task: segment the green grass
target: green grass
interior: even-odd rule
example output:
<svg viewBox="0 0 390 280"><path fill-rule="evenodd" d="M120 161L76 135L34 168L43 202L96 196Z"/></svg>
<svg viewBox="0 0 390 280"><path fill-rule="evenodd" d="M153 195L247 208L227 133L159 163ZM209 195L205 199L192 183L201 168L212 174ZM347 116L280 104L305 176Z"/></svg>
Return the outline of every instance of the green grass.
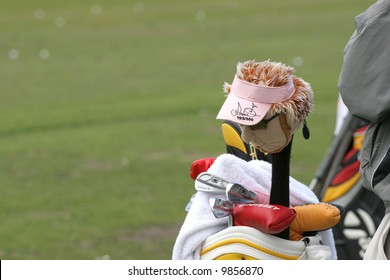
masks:
<svg viewBox="0 0 390 280"><path fill-rule="evenodd" d="M94 259L108 256L112 259L170 259L172 248L180 226L185 217L184 207L194 192L193 182L189 176L189 166L198 158L216 156L225 152L219 122L215 117L224 99L222 83L232 80L237 62L251 59L280 61L293 66L294 57L303 57L304 64L296 68L296 74L311 84L315 94L315 110L308 120L312 136L308 142L298 132L293 144L292 176L309 185L331 141L335 120L337 93L337 79L341 68L343 48L354 28L353 18L372 3L366 0L230 1L177 1L144 1L26 1L17 0L0 2L0 259ZM94 4L100 4L101 12L96 15L90 12ZM9 52L15 48L19 54L18 59L10 59ZM49 59L40 59L39 52L49 50ZM33 14L44 10L44 16L38 20Z"/></svg>

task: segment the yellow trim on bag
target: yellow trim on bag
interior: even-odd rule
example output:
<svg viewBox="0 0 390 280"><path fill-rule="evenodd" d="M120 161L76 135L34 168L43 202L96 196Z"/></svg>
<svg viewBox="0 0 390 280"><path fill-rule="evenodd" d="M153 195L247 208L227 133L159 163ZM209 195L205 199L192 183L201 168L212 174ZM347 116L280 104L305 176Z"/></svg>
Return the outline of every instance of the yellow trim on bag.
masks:
<svg viewBox="0 0 390 280"><path fill-rule="evenodd" d="M244 144L236 130L227 124L223 123L222 126L222 133L225 141L227 145L234 147L240 150L244 153L247 154L247 152Z"/></svg>
<svg viewBox="0 0 390 280"><path fill-rule="evenodd" d="M350 190L356 183L360 178L360 173L358 172L352 177L348 180L342 184L338 186L334 186L327 188L327 189L324 196L322 200L322 202L329 202L334 200L340 197Z"/></svg>
<svg viewBox="0 0 390 280"><path fill-rule="evenodd" d="M358 150L362 150L362 145L364 137L364 134L356 136L355 135L353 142L353 147Z"/></svg>
<svg viewBox="0 0 390 280"><path fill-rule="evenodd" d="M289 255L273 251L269 249L263 247L246 239L240 238L231 238L216 243L208 247L203 249L200 253L201 256L219 247L221 247L227 245L236 243L240 243L256 249L262 252L281 259L290 260L295 260L299 259L300 256Z"/></svg>
<svg viewBox="0 0 390 280"><path fill-rule="evenodd" d="M215 260L257 260L257 259L247 255L235 253L231 253L229 254L225 254L215 258Z"/></svg>

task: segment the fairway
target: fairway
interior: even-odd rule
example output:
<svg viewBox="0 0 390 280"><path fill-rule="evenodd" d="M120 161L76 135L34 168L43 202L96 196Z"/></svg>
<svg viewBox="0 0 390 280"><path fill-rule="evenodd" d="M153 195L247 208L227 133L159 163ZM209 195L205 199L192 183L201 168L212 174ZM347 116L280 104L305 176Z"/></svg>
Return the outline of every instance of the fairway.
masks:
<svg viewBox="0 0 390 280"><path fill-rule="evenodd" d="M204 157L215 157L225 152L219 121L215 117L225 98L222 88L224 82L232 82L237 62L248 60L265 60L280 61L296 68L295 74L311 84L315 101L314 111L307 120L312 137L305 141L300 129L294 139L292 151L291 176L309 185L331 142L336 119L337 81L342 62L343 49L354 28L354 18L375 1L364 0L341 0L253 1L223 0L207 1L151 0L147 1L103 0L84 1L4 0L0 4L0 259L170 259L174 242L186 214L184 208L195 190L189 171L192 161Z"/></svg>

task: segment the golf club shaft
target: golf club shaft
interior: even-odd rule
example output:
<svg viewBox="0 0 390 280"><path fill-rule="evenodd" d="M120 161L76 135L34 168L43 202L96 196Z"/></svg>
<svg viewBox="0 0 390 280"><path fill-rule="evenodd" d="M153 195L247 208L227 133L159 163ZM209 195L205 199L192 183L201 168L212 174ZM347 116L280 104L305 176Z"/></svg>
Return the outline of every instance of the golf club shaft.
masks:
<svg viewBox="0 0 390 280"><path fill-rule="evenodd" d="M289 186L290 168L290 157L291 155L292 139L289 144L281 151L272 155L272 180L271 187L270 200L269 204L273 204L280 205L288 207L290 206L290 202L289 198L290 194ZM289 239L289 227L275 236L280 237L284 239Z"/></svg>

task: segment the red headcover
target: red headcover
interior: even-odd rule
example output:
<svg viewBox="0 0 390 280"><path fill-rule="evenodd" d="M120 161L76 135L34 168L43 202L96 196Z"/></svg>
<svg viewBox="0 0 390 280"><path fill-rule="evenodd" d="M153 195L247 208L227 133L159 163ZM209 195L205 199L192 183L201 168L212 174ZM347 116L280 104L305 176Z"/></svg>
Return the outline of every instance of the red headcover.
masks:
<svg viewBox="0 0 390 280"><path fill-rule="evenodd" d="M241 204L235 206L233 210L233 225L238 226L249 226L255 228L264 233L271 234L275 234L279 233L288 228L291 223L294 219L296 215L295 210L291 208L279 205L255 204Z"/></svg>
<svg viewBox="0 0 390 280"><path fill-rule="evenodd" d="M195 180L200 173L205 172L209 169L210 166L214 163L215 159L216 158L204 158L196 160L192 163L190 170L190 174L191 178Z"/></svg>

